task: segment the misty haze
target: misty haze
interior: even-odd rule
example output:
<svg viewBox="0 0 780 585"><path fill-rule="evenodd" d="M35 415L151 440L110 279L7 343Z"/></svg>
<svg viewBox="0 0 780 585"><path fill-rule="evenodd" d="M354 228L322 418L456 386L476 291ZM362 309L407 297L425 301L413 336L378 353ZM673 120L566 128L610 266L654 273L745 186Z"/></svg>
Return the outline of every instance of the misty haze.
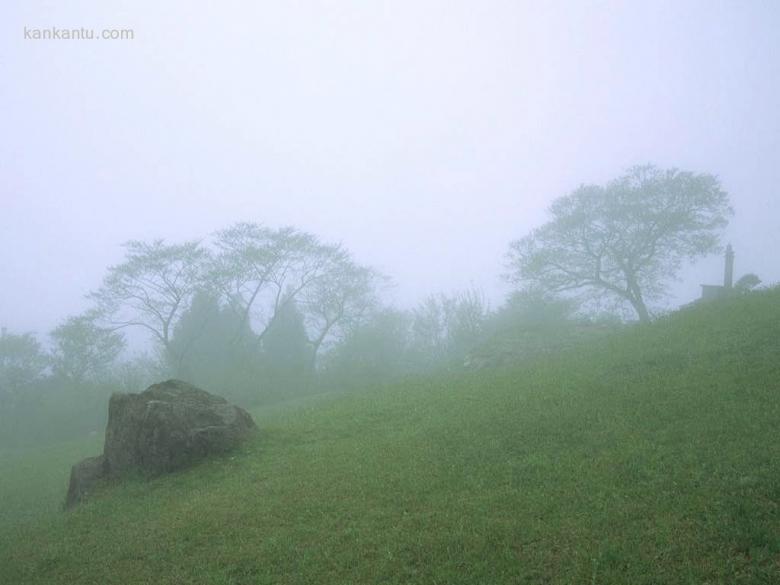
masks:
<svg viewBox="0 0 780 585"><path fill-rule="evenodd" d="M80 1L72 4L10 0L0 13L0 584L556 583L780 584L780 440L780 4L771 1L616 1L229 2L208 4Z"/></svg>

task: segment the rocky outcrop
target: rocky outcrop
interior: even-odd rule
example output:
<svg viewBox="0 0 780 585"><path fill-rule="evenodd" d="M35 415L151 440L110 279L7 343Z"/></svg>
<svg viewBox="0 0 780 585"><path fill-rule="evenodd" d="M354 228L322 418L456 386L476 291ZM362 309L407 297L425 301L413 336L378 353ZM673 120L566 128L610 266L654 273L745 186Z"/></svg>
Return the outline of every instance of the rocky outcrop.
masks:
<svg viewBox="0 0 780 585"><path fill-rule="evenodd" d="M179 380L171 380L152 386L140 394L113 394L109 403L109 414L103 456L86 459L73 467L65 507L71 507L83 499L101 478L120 478L130 473L140 473L152 476L185 468L212 454L227 452L234 448L256 428L251 416L244 410L219 397Z"/></svg>

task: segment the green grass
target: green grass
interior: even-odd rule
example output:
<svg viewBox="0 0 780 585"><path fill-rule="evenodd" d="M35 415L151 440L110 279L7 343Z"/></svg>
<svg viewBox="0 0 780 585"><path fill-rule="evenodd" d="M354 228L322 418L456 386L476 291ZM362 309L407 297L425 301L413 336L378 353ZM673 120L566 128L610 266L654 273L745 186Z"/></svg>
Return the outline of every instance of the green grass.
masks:
<svg viewBox="0 0 780 585"><path fill-rule="evenodd" d="M0 460L0 583L85 584L441 583L702 584L780 584L780 290L687 310L650 326L633 328L586 345L508 369L406 382L390 388L306 403L284 411L256 413L263 430L240 452L161 479L111 486L71 513L59 512L71 462L100 450L93 440L19 455L4 454Z"/></svg>

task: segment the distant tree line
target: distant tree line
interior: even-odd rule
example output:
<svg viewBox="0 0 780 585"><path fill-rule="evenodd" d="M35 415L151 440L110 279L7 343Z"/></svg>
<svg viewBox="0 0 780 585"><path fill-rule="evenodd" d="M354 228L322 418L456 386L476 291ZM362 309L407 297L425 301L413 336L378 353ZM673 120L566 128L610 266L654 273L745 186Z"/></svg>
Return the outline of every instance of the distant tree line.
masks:
<svg viewBox="0 0 780 585"><path fill-rule="evenodd" d="M475 350L516 356L518 345L528 350L560 347L559 339L573 336L583 323L614 323L629 315L642 322L650 321L682 264L718 250L720 232L733 211L715 176L647 166L635 167L605 186L584 185L551 204L549 221L509 245L507 278L515 287L504 305L492 311L478 289L430 296L409 311L395 308L382 300L390 280L372 268L358 263L342 245L324 242L312 234L291 227L273 228L253 223L239 223L217 232L207 239L175 243L162 240L126 242L123 261L109 268L100 287L88 295L91 305L83 314L68 317L50 332L47 348L31 333L0 332L0 441L13 428L22 429L30 413L75 421L71 427L94 427L104 414L106 394L114 390L137 391L162 377L178 377L246 404L279 400L311 392L366 387L412 375L461 367ZM147 353L128 357L125 333L130 328L145 332L152 342ZM751 280L734 288L747 291L761 281L749 274Z"/></svg>
<svg viewBox="0 0 780 585"><path fill-rule="evenodd" d="M137 391L162 377L178 377L246 404L285 399L311 392L372 384L454 365L482 335L489 310L483 298L476 291L430 297L413 310L395 310L381 301L390 280L370 267L360 265L342 246L323 242L313 235L290 227L276 229L252 223L240 223L220 231L208 240L173 243L162 240L127 242L123 261L108 268L100 288L88 294L91 305L84 313L67 318L50 332L46 347L31 333L16 334L3 329L0 338L0 419L46 413L56 417L68 414L72 422L92 426L110 391ZM125 334L130 328L145 333L150 341L148 353L128 357Z"/></svg>
<svg viewBox="0 0 780 585"><path fill-rule="evenodd" d="M146 330L154 341L161 361L172 376L201 378L248 391L248 381L273 380L277 391L283 386L300 385L313 375L322 352L337 342L375 306L384 278L373 269L357 264L342 246L324 243L312 235L293 228L272 229L258 224L240 223L216 233L209 245L196 241L172 244L162 241L126 243L126 261L110 268L102 286L89 297L95 302L95 315L102 326L118 332L129 326Z"/></svg>

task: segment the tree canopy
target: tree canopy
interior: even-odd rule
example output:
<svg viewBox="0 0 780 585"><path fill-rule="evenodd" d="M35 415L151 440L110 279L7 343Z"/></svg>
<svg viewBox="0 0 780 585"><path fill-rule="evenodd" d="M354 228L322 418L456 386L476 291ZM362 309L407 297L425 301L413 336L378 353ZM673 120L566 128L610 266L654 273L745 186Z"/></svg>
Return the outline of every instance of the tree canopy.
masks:
<svg viewBox="0 0 780 585"><path fill-rule="evenodd" d="M96 321L97 314L87 313L70 317L53 330L50 335L53 342L52 355L52 366L55 373L73 382L80 382L90 378L97 378L106 373L122 351L125 345L124 337L121 333L99 326Z"/></svg>
<svg viewBox="0 0 780 585"><path fill-rule="evenodd" d="M179 376L194 375L205 370L202 361L207 357L223 364L240 365L251 361L248 356L257 356L264 345L264 338L273 331L277 320L295 315L301 316L301 333L306 345L307 369L314 370L321 349L344 337L378 301L377 289L384 278L375 271L356 263L340 245L321 242L315 235L290 227L272 228L256 223L241 222L215 233L211 242L190 241L179 244L157 240L150 242L132 241L125 244L126 256L123 262L110 268L100 289L90 295L96 303L95 313L100 315L104 333L127 327L136 327L148 331L162 352L160 357L172 374Z"/></svg>
<svg viewBox="0 0 780 585"><path fill-rule="evenodd" d="M125 262L110 268L100 289L90 295L97 305L97 311L107 317L109 326L113 328L140 327L150 332L167 353L174 351L171 342L175 325L189 306L195 294L202 288L205 262L209 255L208 251L195 241L178 244L168 244L162 240L156 240L150 243L138 241L128 241L124 246L127 251Z"/></svg>
<svg viewBox="0 0 780 585"><path fill-rule="evenodd" d="M21 334L14 334L7 331L3 326L0 330L0 405L13 401L15 397L42 376L48 365L48 360L40 344L33 334L29 333Z"/></svg>
<svg viewBox="0 0 780 585"><path fill-rule="evenodd" d="M508 279L518 284L556 293L578 294L590 300L611 301L630 307L641 321L649 321L651 314L648 304L665 296L669 279L674 278L684 260L691 260L718 251L720 230L725 227L732 212L728 198L715 176L671 169L663 170L651 165L632 167L626 174L604 186L584 185L554 202L550 209L551 219L528 235L510 244Z"/></svg>

